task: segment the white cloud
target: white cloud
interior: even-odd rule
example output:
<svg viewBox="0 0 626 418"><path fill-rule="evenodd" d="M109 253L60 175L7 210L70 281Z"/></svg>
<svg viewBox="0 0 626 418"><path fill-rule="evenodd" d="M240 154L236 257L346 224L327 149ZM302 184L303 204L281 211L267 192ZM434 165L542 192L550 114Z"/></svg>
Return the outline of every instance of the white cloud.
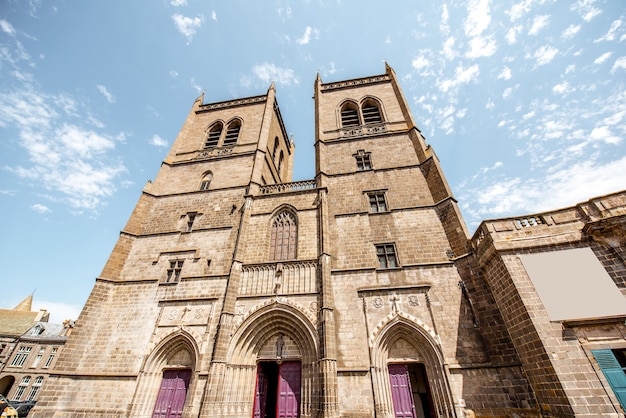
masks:
<svg viewBox="0 0 626 418"><path fill-rule="evenodd" d="M453 49L455 42L455 38L451 35L444 43L442 52L445 57L449 60L453 59L457 56L457 52Z"/></svg>
<svg viewBox="0 0 626 418"><path fill-rule="evenodd" d="M288 6L285 8L279 8L276 10L278 14L281 19L287 19L291 18L292 14L292 9Z"/></svg>
<svg viewBox="0 0 626 418"><path fill-rule="evenodd" d="M615 40L615 37L617 29L621 26L621 20L616 20L614 21L613 21L610 28L606 34L602 37L595 40L594 43L597 43L603 41L611 41Z"/></svg>
<svg viewBox="0 0 626 418"><path fill-rule="evenodd" d="M218 20L216 12L213 10L211 13L211 19L215 21L217 21Z"/></svg>
<svg viewBox="0 0 626 418"><path fill-rule="evenodd" d="M548 45L544 45L535 51L533 56L537 61L537 65L541 66L550 63L557 54L559 50L555 48Z"/></svg>
<svg viewBox="0 0 626 418"><path fill-rule="evenodd" d="M607 59L611 57L612 53L613 52L607 52L603 54L595 60L594 59L594 64L600 64L604 63Z"/></svg>
<svg viewBox="0 0 626 418"><path fill-rule="evenodd" d="M594 6L595 0L579 0L570 8L579 13L582 18L587 22L588 22L596 16L603 12L599 9Z"/></svg>
<svg viewBox="0 0 626 418"><path fill-rule="evenodd" d="M510 80L512 76L511 69L507 66L506 65L497 77L499 79Z"/></svg>
<svg viewBox="0 0 626 418"><path fill-rule="evenodd" d="M293 85L297 85L299 82L294 73L293 69L277 67L272 63L263 63L263 64L254 66L251 71L260 79L264 82L267 83L274 81L279 84L288 86Z"/></svg>
<svg viewBox="0 0 626 418"><path fill-rule="evenodd" d="M621 142L621 138L614 135L608 126L601 126L593 129L590 135L590 139L602 141L608 144L617 144Z"/></svg>
<svg viewBox="0 0 626 418"><path fill-rule="evenodd" d="M505 37L507 43L511 45L516 43L517 41L517 35L522 32L523 27L521 25L517 25L509 28Z"/></svg>
<svg viewBox="0 0 626 418"><path fill-rule="evenodd" d="M33 204L31 207L32 210L41 214L49 212L51 212L51 209L46 206L42 204L36 203L38 204Z"/></svg>
<svg viewBox="0 0 626 418"><path fill-rule="evenodd" d="M187 0L171 0L171 2L170 4L176 7L185 6L187 5Z"/></svg>
<svg viewBox="0 0 626 418"><path fill-rule="evenodd" d="M505 12L509 15L511 22L517 21L530 11L532 6L533 0L523 0L514 4L509 11Z"/></svg>
<svg viewBox="0 0 626 418"><path fill-rule="evenodd" d="M3 19L0 19L0 29L2 29L2 31L12 36L15 36L15 30L13 26L7 21Z"/></svg>
<svg viewBox="0 0 626 418"><path fill-rule="evenodd" d="M485 108L489 110L493 110L495 108L495 104L492 100L488 100L488 101L485 106Z"/></svg>
<svg viewBox="0 0 626 418"><path fill-rule="evenodd" d="M612 75L614 73L619 69L626 69L626 56L618 57L614 64L610 71Z"/></svg>
<svg viewBox="0 0 626 418"><path fill-rule="evenodd" d="M204 16L198 16L193 18L184 16L179 14L173 14L172 18L179 32L185 36L188 40L187 44L191 43L192 39L196 32L202 25L204 21Z"/></svg>
<svg viewBox="0 0 626 418"><path fill-rule="evenodd" d="M305 45L309 43L311 39L311 36L313 36L317 39L319 36L319 31L315 28L314 28L307 26L305 29L303 36L300 38L296 39L296 42L301 45Z"/></svg>
<svg viewBox="0 0 626 418"><path fill-rule="evenodd" d="M561 36L565 39L570 39L574 37L579 31L581 29L581 25L576 25L572 24L566 28L562 33Z"/></svg>
<svg viewBox="0 0 626 418"><path fill-rule="evenodd" d="M472 37L479 36L488 28L491 21L489 4L491 0L470 0L467 6L468 14L464 27L465 32L467 36Z"/></svg>
<svg viewBox="0 0 626 418"><path fill-rule="evenodd" d="M161 136L155 134L150 140L150 144L157 147L166 147L168 146L168 142L164 139L160 137Z"/></svg>
<svg viewBox="0 0 626 418"><path fill-rule="evenodd" d="M504 90L502 96L503 99L507 99L512 93L514 89L510 87Z"/></svg>
<svg viewBox="0 0 626 418"><path fill-rule="evenodd" d="M449 33L450 29L448 22L449 22L449 13L448 8L446 3L442 7L440 30L445 34Z"/></svg>
<svg viewBox="0 0 626 418"><path fill-rule="evenodd" d="M419 71L424 69L430 66L431 64L430 60L427 58L422 54L421 55L417 57L412 60L412 67Z"/></svg>
<svg viewBox="0 0 626 418"><path fill-rule="evenodd" d="M533 23L531 27L528 32L529 35L537 35L541 29L543 29L548 24L550 17L549 15L539 15L541 16L537 16L533 19Z"/></svg>
<svg viewBox="0 0 626 418"><path fill-rule="evenodd" d="M114 103L116 100L115 96L112 95L105 86L101 85L96 85L96 86L98 90L106 99L109 103Z"/></svg>
<svg viewBox="0 0 626 418"><path fill-rule="evenodd" d="M470 50L464 55L468 58L491 57L496 51L497 45L494 39L490 37L477 36L469 40Z"/></svg>
<svg viewBox="0 0 626 418"><path fill-rule="evenodd" d="M49 323L61 324L64 321L69 319L73 320L77 320L80 313L83 307L79 305L63 303L64 302L55 302L40 300L34 297L32 308L35 312L41 309L47 309L50 313Z"/></svg>
<svg viewBox="0 0 626 418"><path fill-rule="evenodd" d="M458 66L455 71L455 78L449 79L444 80L437 83L440 91L446 92L457 87L458 85L462 84L466 84L473 80L475 80L479 74L479 66L475 64L465 68L461 65Z"/></svg>
<svg viewBox="0 0 626 418"><path fill-rule="evenodd" d="M177 71L173 70L172 69L169 73L172 78L175 78L179 76L179 73Z"/></svg>
<svg viewBox="0 0 626 418"><path fill-rule="evenodd" d="M565 82L558 84L553 87L553 92L559 94L560 94L564 93L568 91L569 85L567 81L563 81Z"/></svg>

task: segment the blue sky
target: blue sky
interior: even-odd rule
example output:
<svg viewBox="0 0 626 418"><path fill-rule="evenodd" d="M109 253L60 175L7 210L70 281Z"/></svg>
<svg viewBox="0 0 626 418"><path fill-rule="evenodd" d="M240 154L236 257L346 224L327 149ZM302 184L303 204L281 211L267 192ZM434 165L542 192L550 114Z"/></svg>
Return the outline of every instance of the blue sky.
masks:
<svg viewBox="0 0 626 418"><path fill-rule="evenodd" d="M527 0L504 2L481 0L443 2L403 0L389 2L334 0L285 1L113 0L104 1L38 0L1 0L0 7L0 201L3 229L0 278L4 296L0 306L11 308L34 290L35 306L50 309L53 323L77 316L147 181L153 179L195 99L205 90L205 103L263 94L274 80L283 119L296 144L295 180L314 178L314 134L313 83L317 72L327 82L384 73L384 60L395 69L419 127L437 154L472 234L481 220L540 212L565 206L626 188L626 2L583 0L571 1Z"/></svg>

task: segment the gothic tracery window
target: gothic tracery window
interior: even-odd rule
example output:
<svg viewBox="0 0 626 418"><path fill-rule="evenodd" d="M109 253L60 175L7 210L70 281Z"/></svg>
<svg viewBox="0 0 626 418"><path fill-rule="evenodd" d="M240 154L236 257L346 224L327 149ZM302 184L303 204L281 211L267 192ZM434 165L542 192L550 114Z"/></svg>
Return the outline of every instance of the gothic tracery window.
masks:
<svg viewBox="0 0 626 418"><path fill-rule="evenodd" d="M297 224L295 215L290 210L283 210L274 217L271 225L270 252L269 256L270 260L282 260L295 259L296 257L297 237Z"/></svg>

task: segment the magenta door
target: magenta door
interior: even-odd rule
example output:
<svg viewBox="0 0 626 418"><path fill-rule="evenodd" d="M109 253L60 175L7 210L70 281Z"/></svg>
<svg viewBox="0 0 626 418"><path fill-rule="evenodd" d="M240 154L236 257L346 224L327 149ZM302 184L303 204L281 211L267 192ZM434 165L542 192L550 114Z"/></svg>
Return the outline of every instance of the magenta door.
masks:
<svg viewBox="0 0 626 418"><path fill-rule="evenodd" d="M301 363L297 361L279 363L271 361L272 362L260 362L257 367L257 377L255 391L255 399L253 411L253 418L300 418L301 367Z"/></svg>
<svg viewBox="0 0 626 418"><path fill-rule="evenodd" d="M184 370L165 370L163 373L163 378L152 417L155 418L180 418L182 415L188 387L191 376L191 370L186 369Z"/></svg>
<svg viewBox="0 0 626 418"><path fill-rule="evenodd" d="M300 410L301 369L300 362L284 362L279 367L278 396L277 418L298 418Z"/></svg>
<svg viewBox="0 0 626 418"><path fill-rule="evenodd" d="M415 409L409 376L408 368L406 364L391 364L388 366L392 397L395 415L396 418L416 418Z"/></svg>

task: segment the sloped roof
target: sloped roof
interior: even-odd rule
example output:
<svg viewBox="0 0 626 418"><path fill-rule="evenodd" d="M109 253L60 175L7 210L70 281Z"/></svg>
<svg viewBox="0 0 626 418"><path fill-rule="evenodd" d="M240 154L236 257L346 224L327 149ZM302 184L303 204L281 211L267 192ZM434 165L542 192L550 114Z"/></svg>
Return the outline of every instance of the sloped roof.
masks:
<svg viewBox="0 0 626 418"><path fill-rule="evenodd" d="M40 312L14 310L4 309L0 309L0 335L18 337L25 333L29 329L33 326Z"/></svg>
<svg viewBox="0 0 626 418"><path fill-rule="evenodd" d="M29 312L32 310L32 306L33 296L29 295L12 310L17 311L22 311Z"/></svg>

